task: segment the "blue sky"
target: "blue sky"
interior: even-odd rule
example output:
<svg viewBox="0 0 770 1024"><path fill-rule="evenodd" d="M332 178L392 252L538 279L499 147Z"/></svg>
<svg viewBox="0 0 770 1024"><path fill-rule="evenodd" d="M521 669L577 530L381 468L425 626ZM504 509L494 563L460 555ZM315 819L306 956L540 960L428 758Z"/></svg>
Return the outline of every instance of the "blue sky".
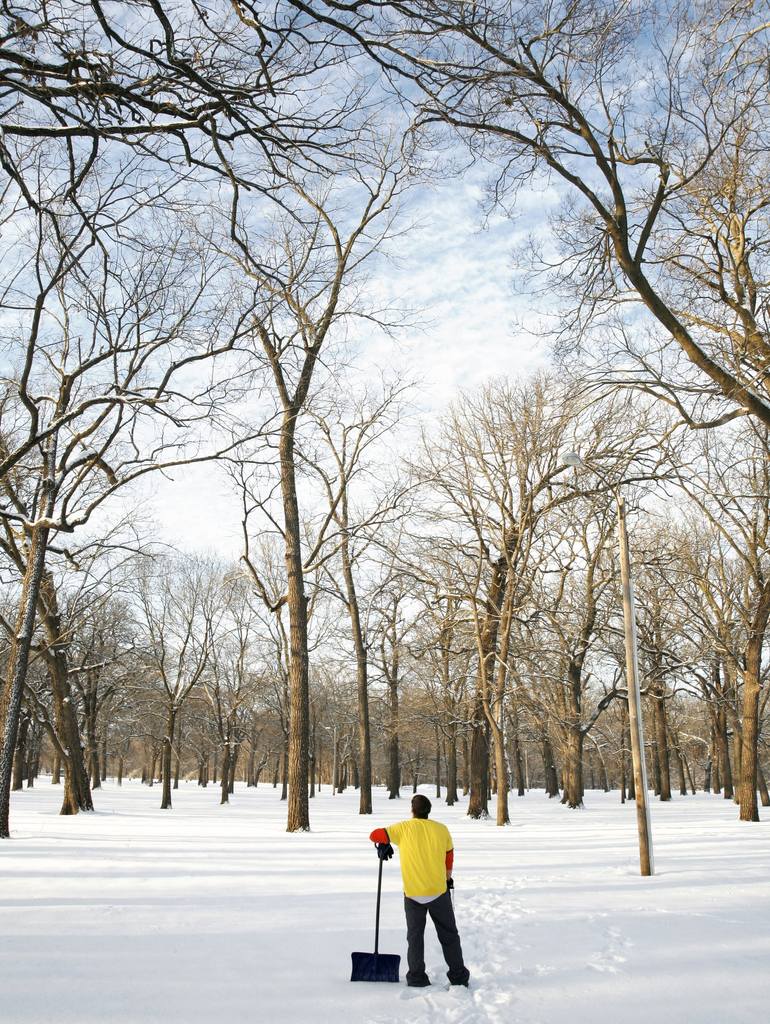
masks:
<svg viewBox="0 0 770 1024"><path fill-rule="evenodd" d="M478 165L437 185L422 186L411 195L404 221L415 225L394 242L393 261L381 261L371 282L379 303L410 308L419 326L407 326L392 338L372 330L353 339L353 373L357 378L378 377L383 369L414 382L413 413L396 442L399 447L407 445L420 423L431 423L462 389L474 389L491 376L519 377L533 371L547 359L547 346L516 325L523 322L536 329L538 314L534 298L514 291L514 247L541 224L554 195L540 193L521 196L515 223L500 215L485 219L483 213L485 170ZM215 549L227 557L238 557L240 550L238 504L223 473L210 466L182 467L171 480L154 477L146 506L159 527L161 539L180 547Z"/></svg>

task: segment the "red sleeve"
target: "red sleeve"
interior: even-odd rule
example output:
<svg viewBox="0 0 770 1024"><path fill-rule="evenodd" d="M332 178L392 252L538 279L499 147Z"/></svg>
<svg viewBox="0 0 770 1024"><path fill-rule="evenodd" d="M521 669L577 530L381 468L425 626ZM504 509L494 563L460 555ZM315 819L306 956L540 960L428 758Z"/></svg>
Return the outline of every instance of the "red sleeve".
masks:
<svg viewBox="0 0 770 1024"><path fill-rule="evenodd" d="M369 839L374 843L379 844L379 843L386 844L390 841L386 830L382 828L378 828L371 832Z"/></svg>
<svg viewBox="0 0 770 1024"><path fill-rule="evenodd" d="M446 852L445 860L446 870L451 872L453 867L454 852L453 849Z"/></svg>

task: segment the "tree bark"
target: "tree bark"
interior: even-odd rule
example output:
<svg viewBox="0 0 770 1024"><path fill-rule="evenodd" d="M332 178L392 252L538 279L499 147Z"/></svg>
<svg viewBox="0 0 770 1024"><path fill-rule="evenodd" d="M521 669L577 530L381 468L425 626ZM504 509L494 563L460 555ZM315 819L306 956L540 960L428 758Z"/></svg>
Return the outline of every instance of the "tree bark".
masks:
<svg viewBox="0 0 770 1024"><path fill-rule="evenodd" d="M563 771L563 794L561 802L574 810L582 807L584 791L583 784L583 750L585 734L580 726L573 723L568 723L564 752Z"/></svg>
<svg viewBox="0 0 770 1024"><path fill-rule="evenodd" d="M456 725L454 722L449 724L446 741L447 745L446 764L447 777L446 780L447 785L446 790L446 804L451 807L456 803L458 798L457 787L457 754Z"/></svg>
<svg viewBox="0 0 770 1024"><path fill-rule="evenodd" d="M506 590L507 564L505 557L501 555L493 564L491 577L478 637L478 661L476 691L470 723L471 735L470 768L470 795L467 814L473 818L484 818L488 816L488 778L489 772L488 717L488 694L494 669L502 604Z"/></svg>
<svg viewBox="0 0 770 1024"><path fill-rule="evenodd" d="M167 722L166 733L163 738L162 757L162 794L161 809L172 809L171 789L172 785L172 756L176 725L177 712L174 707L170 705L167 709Z"/></svg>
<svg viewBox="0 0 770 1024"><path fill-rule="evenodd" d="M542 738L542 752L544 768L544 779L545 791L549 798L558 798L560 793L558 782L558 778L551 741L545 731Z"/></svg>
<svg viewBox="0 0 770 1024"><path fill-rule="evenodd" d="M46 527L34 526L31 531L26 567L23 578L19 606L7 661L6 678L0 703L0 736L2 740L0 751L0 838L10 838L9 809L14 757L18 732L23 690L28 668L30 650L35 627L38 601L43 578L49 531ZM43 482L43 513L48 516L52 513L54 497L52 480L47 473Z"/></svg>
<svg viewBox="0 0 770 1024"><path fill-rule="evenodd" d="M401 774L399 743L399 709L398 680L395 675L389 680L388 687L389 696L388 739L388 779L389 799L396 799L400 797Z"/></svg>
<svg viewBox="0 0 770 1024"><path fill-rule="evenodd" d="M677 761L679 780L679 791L681 796L686 796L688 795L686 778L684 766L684 762L678 741L674 748Z"/></svg>
<svg viewBox="0 0 770 1024"><path fill-rule="evenodd" d="M228 779L228 794L234 794L235 781L240 749L240 743L231 741L231 750Z"/></svg>
<svg viewBox="0 0 770 1024"><path fill-rule="evenodd" d="M93 810L93 805L77 717L70 684L67 645L62 638L64 631L62 627L55 584L51 572L44 570L41 578L38 609L47 642L45 655L53 697L55 729L64 750L64 785L63 800L60 814L67 815Z"/></svg>
<svg viewBox="0 0 770 1024"><path fill-rule="evenodd" d="M289 635L290 639L289 680L290 700L288 758L288 797L287 832L306 831L310 829L308 791L309 729L309 670L307 604L304 583L301 538L301 527L297 497L294 455L296 421L300 407L291 406L283 415L279 447L284 523L285 561L287 576L287 604L289 612Z"/></svg>
<svg viewBox="0 0 770 1024"><path fill-rule="evenodd" d="M221 768L221 780L220 787L221 793L220 806L229 803L229 797L230 789L229 785L230 779L230 763L231 759L230 744L226 741L223 746L223 750Z"/></svg>
<svg viewBox="0 0 770 1024"><path fill-rule="evenodd" d="M27 764L27 737L29 730L30 720L27 714L21 719L18 731L18 735L13 765L12 786L12 791L20 791L23 787L23 782L27 774L26 770Z"/></svg>
<svg viewBox="0 0 770 1024"><path fill-rule="evenodd" d="M359 771L359 814L372 814L371 749L368 693L368 654L364 638L357 595L351 562L348 529L348 515L347 492L342 497L339 522L342 532L340 551L347 602L347 609L350 620L353 644L356 662L356 682L358 709Z"/></svg>
<svg viewBox="0 0 770 1024"><path fill-rule="evenodd" d="M734 799L734 787L731 762L726 709L722 705L715 716L713 736L720 767L719 773L723 789L724 799Z"/></svg>
<svg viewBox="0 0 770 1024"><path fill-rule="evenodd" d="M653 711L656 745L658 761L659 795L661 802L671 801L670 761L669 757L667 715L665 700L665 687L660 683L653 694Z"/></svg>
<svg viewBox="0 0 770 1024"><path fill-rule="evenodd" d="M721 793L720 757L718 743L715 730L712 730L711 741L710 759L711 765L711 791L716 794ZM729 759L729 750L728 752L728 761Z"/></svg>
<svg viewBox="0 0 770 1024"><path fill-rule="evenodd" d="M474 704L474 710L470 725L471 738L470 742L469 789L468 816L475 819L486 818L488 814L488 769L489 763L487 733L481 697L478 692Z"/></svg>
<svg viewBox="0 0 770 1024"><path fill-rule="evenodd" d="M761 688L761 666L763 642L770 612L770 579L764 583L753 619L745 656L745 660L741 739L740 781L739 785L740 821L759 821L757 794L759 721L759 700Z"/></svg>
<svg viewBox="0 0 770 1024"><path fill-rule="evenodd" d="M757 774L758 787L760 795L761 805L764 807L770 807L770 794L764 774L760 765L758 763Z"/></svg>
<svg viewBox="0 0 770 1024"><path fill-rule="evenodd" d="M282 783L280 800L283 801L288 799L289 782L289 762L288 743L284 749L282 764Z"/></svg>
<svg viewBox="0 0 770 1024"><path fill-rule="evenodd" d="M514 699L512 706L509 721L509 737L511 750L510 754L518 796L522 797L526 794L525 782L525 778L519 732L518 710Z"/></svg>
<svg viewBox="0 0 770 1024"><path fill-rule="evenodd" d="M463 773L463 783L462 792L463 796L467 796L470 788L470 756L467 729L463 730L461 745L462 747Z"/></svg>

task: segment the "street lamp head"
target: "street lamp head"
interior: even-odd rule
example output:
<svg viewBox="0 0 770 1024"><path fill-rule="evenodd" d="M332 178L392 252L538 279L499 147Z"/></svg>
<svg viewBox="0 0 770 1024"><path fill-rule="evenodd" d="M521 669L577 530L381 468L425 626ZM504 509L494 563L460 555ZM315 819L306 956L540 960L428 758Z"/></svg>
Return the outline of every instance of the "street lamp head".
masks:
<svg viewBox="0 0 770 1024"><path fill-rule="evenodd" d="M570 451L565 453L562 460L565 465L576 468L585 468L585 462L578 452Z"/></svg>

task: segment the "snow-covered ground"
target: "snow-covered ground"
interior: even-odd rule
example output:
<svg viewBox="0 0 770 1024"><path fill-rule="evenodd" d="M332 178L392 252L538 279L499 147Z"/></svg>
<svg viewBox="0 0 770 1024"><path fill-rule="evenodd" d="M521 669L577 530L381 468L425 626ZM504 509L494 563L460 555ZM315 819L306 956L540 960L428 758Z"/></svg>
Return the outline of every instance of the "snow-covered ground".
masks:
<svg viewBox="0 0 770 1024"><path fill-rule="evenodd" d="M392 803L378 790L372 819L357 817L357 794L322 794L311 802L313 831L302 836L285 834L284 808L271 787L238 790L230 807L219 808L217 789L186 784L174 796L174 811L159 811L160 791L134 782L96 792L97 814L58 818L59 792L42 780L34 790L13 794L12 841L0 843L0 1021L4 1024L279 1024L290 1022L504 1024L755 1024L770 1019L770 816L758 825L740 824L733 803L701 794L652 807L657 876L639 877L633 805L621 806L616 794L589 793L586 810L572 813L536 792L512 801L512 827L467 820L463 803L452 809L435 800L433 816L448 823L455 840L456 915L473 984L470 990L446 990L443 962L430 922L425 952L432 988L349 983L350 952L372 950L377 864L367 831L408 815L408 799ZM405 931L396 860L385 865L381 951L405 955Z"/></svg>

